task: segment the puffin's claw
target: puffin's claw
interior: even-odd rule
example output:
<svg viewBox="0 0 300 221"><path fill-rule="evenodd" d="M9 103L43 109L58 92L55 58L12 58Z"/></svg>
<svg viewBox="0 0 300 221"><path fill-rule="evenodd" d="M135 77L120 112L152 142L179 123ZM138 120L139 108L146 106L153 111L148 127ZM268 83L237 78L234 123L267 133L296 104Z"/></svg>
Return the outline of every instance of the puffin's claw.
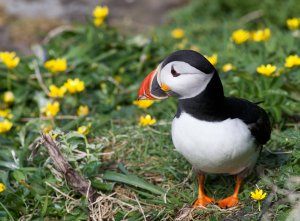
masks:
<svg viewBox="0 0 300 221"><path fill-rule="evenodd" d="M236 206L239 202L238 198L235 196L230 196L226 198L218 201L217 204L220 208L224 209Z"/></svg>
<svg viewBox="0 0 300 221"><path fill-rule="evenodd" d="M197 199L193 205L193 208L201 208L205 207L210 204L215 204L215 199L207 196L205 196L207 195L203 196Z"/></svg>

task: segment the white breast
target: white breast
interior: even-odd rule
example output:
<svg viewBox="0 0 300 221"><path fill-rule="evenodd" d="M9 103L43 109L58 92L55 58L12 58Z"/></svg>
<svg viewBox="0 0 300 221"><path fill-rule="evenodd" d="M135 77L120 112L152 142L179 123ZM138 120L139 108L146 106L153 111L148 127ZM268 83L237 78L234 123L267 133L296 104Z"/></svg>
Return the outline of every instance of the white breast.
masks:
<svg viewBox="0 0 300 221"><path fill-rule="evenodd" d="M255 147L255 143L250 131L245 123L244 123L239 119L229 119L219 122L210 122L199 120L186 113L181 113L180 117L173 120L172 127L172 136L173 142L177 150L192 164L195 169L208 173L223 173L236 174L249 167L253 167L257 159L260 149Z"/></svg>

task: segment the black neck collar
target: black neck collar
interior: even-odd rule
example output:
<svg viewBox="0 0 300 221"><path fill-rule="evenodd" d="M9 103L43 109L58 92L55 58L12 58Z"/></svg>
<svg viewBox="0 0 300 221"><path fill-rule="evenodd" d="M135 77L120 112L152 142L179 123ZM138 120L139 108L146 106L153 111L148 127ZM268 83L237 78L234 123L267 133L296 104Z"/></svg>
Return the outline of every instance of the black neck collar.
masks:
<svg viewBox="0 0 300 221"><path fill-rule="evenodd" d="M215 121L221 120L222 116L221 112L223 108L224 102L224 96L223 87L220 79L217 73L218 72L214 72L213 76L206 88L206 89L196 96L192 98L184 99L179 99L179 103L177 112L176 117L178 118L182 112L185 112L200 120Z"/></svg>

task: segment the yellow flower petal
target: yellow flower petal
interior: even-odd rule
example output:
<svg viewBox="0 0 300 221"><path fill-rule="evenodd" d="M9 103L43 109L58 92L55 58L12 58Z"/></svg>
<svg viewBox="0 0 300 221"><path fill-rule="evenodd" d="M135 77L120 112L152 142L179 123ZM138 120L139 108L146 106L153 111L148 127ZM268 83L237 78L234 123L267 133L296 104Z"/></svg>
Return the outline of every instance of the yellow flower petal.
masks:
<svg viewBox="0 0 300 221"><path fill-rule="evenodd" d="M6 190L6 188L5 184L1 183L0 184L0 193Z"/></svg>
<svg viewBox="0 0 300 221"><path fill-rule="evenodd" d="M78 92L82 92L85 88L85 86L84 82L80 80L77 77L76 79L72 80L74 79L68 79L66 83L65 82L64 86L68 91L69 93L73 94Z"/></svg>
<svg viewBox="0 0 300 221"><path fill-rule="evenodd" d="M234 31L231 36L231 40L235 43L237 44L241 44L247 41L250 37L250 33L247 31L243 29L239 29L235 31Z"/></svg>
<svg viewBox="0 0 300 221"><path fill-rule="evenodd" d="M256 189L255 192L251 192L250 195L252 199L258 201L262 200L266 197L267 193L266 192L264 193L262 189Z"/></svg>
<svg viewBox="0 0 300 221"><path fill-rule="evenodd" d="M212 56L206 56L206 58L212 65L216 65L218 61L218 55L214 53Z"/></svg>
<svg viewBox="0 0 300 221"><path fill-rule="evenodd" d="M153 100L137 100L133 101L133 104L142 109L145 109L151 106L154 102Z"/></svg>
<svg viewBox="0 0 300 221"><path fill-rule="evenodd" d="M300 26L300 18L290 18L292 19L287 19L286 23L289 29L294 30L298 29Z"/></svg>
<svg viewBox="0 0 300 221"><path fill-rule="evenodd" d="M62 87L58 87L54 85L50 85L49 88L49 92L48 96L51 97L56 98L60 98L64 96L67 89L63 86Z"/></svg>
<svg viewBox="0 0 300 221"><path fill-rule="evenodd" d="M0 109L0 117L10 119L14 118L13 117L13 116L10 109Z"/></svg>
<svg viewBox="0 0 300 221"><path fill-rule="evenodd" d="M41 125L41 130L42 130L44 134L48 134L53 128L54 127L50 124L47 125L46 123L45 125Z"/></svg>
<svg viewBox="0 0 300 221"><path fill-rule="evenodd" d="M234 64L228 63L224 65L223 65L222 69L224 72L228 72L235 69L236 68L232 65Z"/></svg>
<svg viewBox="0 0 300 221"><path fill-rule="evenodd" d="M258 69L256 69L257 73L258 73L262 75L270 77L268 76L270 76L276 71L277 67L273 65L269 64L265 65L262 65L256 68Z"/></svg>
<svg viewBox="0 0 300 221"><path fill-rule="evenodd" d="M256 42L264 41L268 40L271 36L271 30L268 28L264 29L262 29L251 32L250 35L251 40L255 41Z"/></svg>
<svg viewBox="0 0 300 221"><path fill-rule="evenodd" d="M145 115L147 116L141 116L139 121L139 125L141 126L145 126L152 125L156 123L156 119L151 117L150 115Z"/></svg>
<svg viewBox="0 0 300 221"><path fill-rule="evenodd" d="M179 28L177 28L173 30L172 29L171 36L176 39L180 39L184 37L185 33L183 29Z"/></svg>
<svg viewBox="0 0 300 221"><path fill-rule="evenodd" d="M104 18L108 16L109 12L109 8L106 6L100 7L102 6L96 6L94 10L93 11L93 16L96 18Z"/></svg>
<svg viewBox="0 0 300 221"><path fill-rule="evenodd" d="M60 110L60 104L56 101L57 102L49 103L51 102L47 103L47 105L41 109L41 111L45 116L50 117L55 117Z"/></svg>
<svg viewBox="0 0 300 221"><path fill-rule="evenodd" d="M91 126L80 126L77 130L77 132L83 135L87 135L89 133L90 127Z"/></svg>
<svg viewBox="0 0 300 221"><path fill-rule="evenodd" d="M300 66L300 57L297 55L292 55L288 56L285 60L285 67L290 68L297 66Z"/></svg>
<svg viewBox="0 0 300 221"><path fill-rule="evenodd" d="M81 105L77 110L77 115L80 116L84 116L88 115L89 111L89 109L87 105Z"/></svg>
<svg viewBox="0 0 300 221"><path fill-rule="evenodd" d="M262 194L262 195L260 199L262 200L266 197L267 193L266 193Z"/></svg>
<svg viewBox="0 0 300 221"><path fill-rule="evenodd" d="M20 61L20 59L16 54L15 52L0 52L0 62L1 60L8 69L12 69L16 68Z"/></svg>
<svg viewBox="0 0 300 221"><path fill-rule="evenodd" d="M5 119L4 121L0 122L0 135L1 133L5 133L9 131L10 131L13 125L14 124L9 121L10 120Z"/></svg>
<svg viewBox="0 0 300 221"><path fill-rule="evenodd" d="M66 59L59 58L57 59L47 60L49 61L45 62L44 67L54 74L65 71L67 68L68 67Z"/></svg>
<svg viewBox="0 0 300 221"><path fill-rule="evenodd" d="M6 91L3 96L3 101L6 103L10 103L14 102L14 95L12 91Z"/></svg>
<svg viewBox="0 0 300 221"><path fill-rule="evenodd" d="M100 27L104 22L104 18L100 18L102 17L98 18L94 18L93 22L94 20L94 24L96 27Z"/></svg>

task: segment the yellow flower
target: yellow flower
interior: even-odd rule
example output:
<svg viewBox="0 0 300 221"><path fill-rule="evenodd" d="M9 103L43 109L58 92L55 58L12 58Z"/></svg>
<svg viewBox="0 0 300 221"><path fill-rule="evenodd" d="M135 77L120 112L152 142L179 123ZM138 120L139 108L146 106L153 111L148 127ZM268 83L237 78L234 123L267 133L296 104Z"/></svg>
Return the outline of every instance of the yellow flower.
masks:
<svg viewBox="0 0 300 221"><path fill-rule="evenodd" d="M5 110L1 109L3 110L0 109L0 117L6 118L10 119L13 118L13 114L12 116L11 111L10 109L3 109Z"/></svg>
<svg viewBox="0 0 300 221"><path fill-rule="evenodd" d="M77 130L78 133L83 135L87 135L89 133L90 129L90 125L86 126L80 126Z"/></svg>
<svg viewBox="0 0 300 221"><path fill-rule="evenodd" d="M257 67L256 71L260 74L266 76L270 76L276 71L277 67L273 65L269 64L265 65L261 65L258 67Z"/></svg>
<svg viewBox="0 0 300 221"><path fill-rule="evenodd" d="M102 93L107 93L107 88L108 88L106 83L101 83L100 85L100 89L104 92Z"/></svg>
<svg viewBox="0 0 300 221"><path fill-rule="evenodd" d="M104 22L104 18L100 18L102 17L98 18L94 18L94 24L96 27L100 27Z"/></svg>
<svg viewBox="0 0 300 221"><path fill-rule="evenodd" d="M77 115L80 116L84 116L88 115L89 111L89 109L87 105L81 105L77 110Z"/></svg>
<svg viewBox="0 0 300 221"><path fill-rule="evenodd" d="M223 66L222 68L224 72L228 72L235 69L235 66L233 64L229 63L228 63L224 65Z"/></svg>
<svg viewBox="0 0 300 221"><path fill-rule="evenodd" d="M250 37L250 33L246 30L242 29L237 29L239 30L234 31L231 36L231 40L235 42L233 43L240 44L241 44L247 41Z"/></svg>
<svg viewBox="0 0 300 221"><path fill-rule="evenodd" d="M288 19L287 18L286 23L289 29L294 30L299 28L300 24L300 18L290 18L292 19Z"/></svg>
<svg viewBox="0 0 300 221"><path fill-rule="evenodd" d="M183 29L179 28L177 28L173 30L172 29L171 36L176 39L180 39L184 37L185 33Z"/></svg>
<svg viewBox="0 0 300 221"><path fill-rule="evenodd" d="M285 67L290 68L294 67L295 66L299 66L300 64L300 57L297 55L292 55L288 56L285 60Z"/></svg>
<svg viewBox="0 0 300 221"><path fill-rule="evenodd" d="M109 10L107 6L102 6L104 7L98 6L97 5L93 11L94 20L94 24L96 27L100 27L104 22L105 17L107 17L109 13Z"/></svg>
<svg viewBox="0 0 300 221"><path fill-rule="evenodd" d="M181 43L176 44L176 48L181 49L181 50L185 48L186 48L188 41L186 38L184 39L180 42Z"/></svg>
<svg viewBox="0 0 300 221"><path fill-rule="evenodd" d="M48 134L53 128L51 124L47 124L49 125L42 125L41 128L44 134Z"/></svg>
<svg viewBox="0 0 300 221"><path fill-rule="evenodd" d="M154 102L153 100L137 100L133 101L133 104L142 109L145 109L151 106Z"/></svg>
<svg viewBox="0 0 300 221"><path fill-rule="evenodd" d="M212 65L216 65L218 61L218 57L217 54L214 53L212 56L206 56L206 58Z"/></svg>
<svg viewBox="0 0 300 221"><path fill-rule="evenodd" d="M64 96L67 89L63 86L62 87L58 87L54 85L50 85L49 89L49 93L48 96L54 98L60 98Z"/></svg>
<svg viewBox="0 0 300 221"><path fill-rule="evenodd" d="M48 133L51 137L53 140L57 140L56 139L59 135L59 133L56 133L52 130L51 129Z"/></svg>
<svg viewBox="0 0 300 221"><path fill-rule="evenodd" d="M47 103L46 107L43 107L41 110L42 113L46 115L44 116L51 117L55 117L59 111L60 109L60 104L58 102L50 103L51 102Z"/></svg>
<svg viewBox="0 0 300 221"><path fill-rule="evenodd" d="M6 103L13 103L14 101L14 95L12 91L6 91L3 96L3 101Z"/></svg>
<svg viewBox="0 0 300 221"><path fill-rule="evenodd" d="M98 6L97 5L93 11L93 16L96 18L104 18L108 16L109 12L109 10L107 6L102 6L104 7Z"/></svg>
<svg viewBox="0 0 300 221"><path fill-rule="evenodd" d="M12 124L9 120L5 119L4 121L0 122L0 135L1 133L5 133L7 132L12 128L13 124L13 122Z"/></svg>
<svg viewBox="0 0 300 221"><path fill-rule="evenodd" d="M59 58L57 59L53 59L46 62L45 61L44 67L50 71L55 74L56 73L62 72L66 70L67 68L67 63L66 59L63 59Z"/></svg>
<svg viewBox="0 0 300 221"><path fill-rule="evenodd" d="M8 69L13 69L19 64L20 60L20 59L16 54L15 52L0 52L0 59L5 65Z"/></svg>
<svg viewBox="0 0 300 221"><path fill-rule="evenodd" d="M264 193L262 189L258 189L258 188L254 191L256 192L251 192L251 198L254 200L258 201L262 200L266 197L267 193L266 192Z"/></svg>
<svg viewBox="0 0 300 221"><path fill-rule="evenodd" d="M114 79L117 84L120 84L122 81L122 77L120 75L116 75L115 77L114 75Z"/></svg>
<svg viewBox="0 0 300 221"><path fill-rule="evenodd" d="M80 81L77 77L76 79L72 80L74 79L68 79L66 83L64 85L65 88L67 88L68 92L72 94L76 93L77 92L81 92L85 89L85 85L83 81Z"/></svg>
<svg viewBox="0 0 300 221"><path fill-rule="evenodd" d="M0 184L0 193L6 190L6 188L5 184L1 183Z"/></svg>
<svg viewBox="0 0 300 221"><path fill-rule="evenodd" d="M145 115L147 116L141 116L139 120L139 125L141 126L145 126L152 125L156 123L156 119L151 117L150 115Z"/></svg>
<svg viewBox="0 0 300 221"><path fill-rule="evenodd" d="M269 40L268 39L271 37L271 30L269 28L265 28L265 29L258 30L251 32L250 37L252 38L250 39L256 42Z"/></svg>

